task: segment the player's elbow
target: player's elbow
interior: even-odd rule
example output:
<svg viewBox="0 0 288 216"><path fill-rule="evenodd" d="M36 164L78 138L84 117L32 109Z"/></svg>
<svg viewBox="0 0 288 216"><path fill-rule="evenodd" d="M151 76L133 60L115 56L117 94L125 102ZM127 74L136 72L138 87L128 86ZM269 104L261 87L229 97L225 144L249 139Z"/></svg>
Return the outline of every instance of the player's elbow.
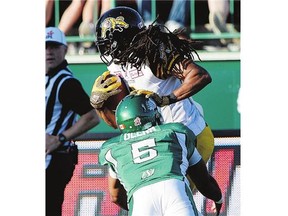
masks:
<svg viewBox="0 0 288 216"><path fill-rule="evenodd" d="M203 74L202 78L203 82L207 85L212 82L212 78L209 73L204 73L206 74Z"/></svg>
<svg viewBox="0 0 288 216"><path fill-rule="evenodd" d="M210 74L208 74L208 79L207 77L208 83L211 83L212 81L212 76L211 78Z"/></svg>

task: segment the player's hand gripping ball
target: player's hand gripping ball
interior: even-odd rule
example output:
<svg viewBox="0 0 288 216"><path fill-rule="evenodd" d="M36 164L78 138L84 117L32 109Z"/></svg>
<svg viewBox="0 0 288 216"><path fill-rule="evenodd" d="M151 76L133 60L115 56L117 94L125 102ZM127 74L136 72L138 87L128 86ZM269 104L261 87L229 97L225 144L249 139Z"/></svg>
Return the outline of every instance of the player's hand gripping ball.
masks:
<svg viewBox="0 0 288 216"><path fill-rule="evenodd" d="M129 89L123 80L118 76L110 74L109 70L104 72L104 73L95 80L92 90L90 98L90 102L93 107L97 109L99 109L103 107L104 106L110 109L115 111L116 108L119 102L128 94L129 94Z"/></svg>
<svg viewBox="0 0 288 216"><path fill-rule="evenodd" d="M116 108L119 103L125 96L129 94L129 88L123 79L116 75L112 75L109 71L105 71L103 74L96 79L91 92L90 101L91 105L95 108L100 116L106 123L114 128L117 128L115 117L115 112Z"/></svg>
<svg viewBox="0 0 288 216"><path fill-rule="evenodd" d="M109 109L115 113L115 111L118 105L122 99L130 93L128 85L126 85L125 81L121 77L114 75L109 75L112 77L116 77L117 79L117 83L120 83L119 87L116 89L121 91L120 92L116 94L111 96L105 101L103 106L107 107Z"/></svg>
<svg viewBox="0 0 288 216"><path fill-rule="evenodd" d="M116 76L111 77L110 73L109 71L105 71L104 73L95 80L92 90L90 98L90 102L93 107L97 109L101 109L104 104L104 103L110 96L118 94L121 90L117 88L121 85L121 84Z"/></svg>

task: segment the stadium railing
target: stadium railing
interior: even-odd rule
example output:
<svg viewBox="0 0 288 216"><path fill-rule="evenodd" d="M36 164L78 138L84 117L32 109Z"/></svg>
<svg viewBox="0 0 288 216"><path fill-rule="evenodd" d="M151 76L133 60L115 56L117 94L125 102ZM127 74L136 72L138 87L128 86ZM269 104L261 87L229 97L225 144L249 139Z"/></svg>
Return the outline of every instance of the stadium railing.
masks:
<svg viewBox="0 0 288 216"><path fill-rule="evenodd" d="M201 33L196 31L196 23L195 2L198 0L190 0L191 4L190 5L190 28L191 30L190 37L194 39L204 39L208 40L217 39L239 39L240 37L240 33L238 32L221 33L217 34L208 32ZM84 37L76 36L67 36L67 42L80 42L93 41L95 40L95 36L82 36ZM58 26L61 17L60 16L60 3L59 5L60 0L55 0L54 8L55 10L55 26ZM234 4L236 0L229 0L229 11L231 18L231 24L234 24L234 17L235 13L234 8ZM151 0L151 4L152 20L155 20L156 16L156 0ZM96 22L99 16L98 11L98 1L96 0L95 8L94 23ZM116 0L111 0L111 4L113 8L116 4Z"/></svg>

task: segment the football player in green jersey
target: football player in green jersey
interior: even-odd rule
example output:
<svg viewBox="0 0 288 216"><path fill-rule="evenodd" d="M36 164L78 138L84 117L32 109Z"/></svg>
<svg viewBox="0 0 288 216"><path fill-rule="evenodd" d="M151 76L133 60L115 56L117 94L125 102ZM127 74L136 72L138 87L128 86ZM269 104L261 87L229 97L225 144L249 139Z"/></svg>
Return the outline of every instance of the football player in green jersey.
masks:
<svg viewBox="0 0 288 216"><path fill-rule="evenodd" d="M129 215L135 216L144 215L177 215L186 216L201 215L196 208L186 175L190 177L195 184L198 190L206 197L215 202L215 214L219 215L222 204L222 195L218 184L214 178L209 174L205 163L200 155L194 145L195 139L195 134L187 127L180 123L171 123L161 124L161 117L156 104L151 98L146 98L145 95L128 95L118 105L116 111L116 121L121 134L104 142L101 148L99 156L99 162L103 165L109 165L109 170L108 183L112 202L129 211Z"/></svg>

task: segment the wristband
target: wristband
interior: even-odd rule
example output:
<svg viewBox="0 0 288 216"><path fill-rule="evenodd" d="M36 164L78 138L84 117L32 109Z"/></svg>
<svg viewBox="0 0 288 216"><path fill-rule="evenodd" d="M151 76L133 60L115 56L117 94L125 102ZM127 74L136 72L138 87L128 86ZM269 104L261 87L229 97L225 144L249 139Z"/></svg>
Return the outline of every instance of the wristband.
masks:
<svg viewBox="0 0 288 216"><path fill-rule="evenodd" d="M66 136L64 134L60 133L58 136L58 140L60 141L61 145L65 145L64 144L67 140Z"/></svg>
<svg viewBox="0 0 288 216"><path fill-rule="evenodd" d="M163 96L162 99L161 106L169 105L173 103L177 102L177 99L173 92L171 94L167 96Z"/></svg>
<svg viewBox="0 0 288 216"><path fill-rule="evenodd" d="M173 92L171 94L167 96L169 99L169 104L171 104L177 102L177 98Z"/></svg>
<svg viewBox="0 0 288 216"><path fill-rule="evenodd" d="M216 204L222 204L223 202L223 198L221 197L222 198L218 201L217 202L215 201Z"/></svg>

